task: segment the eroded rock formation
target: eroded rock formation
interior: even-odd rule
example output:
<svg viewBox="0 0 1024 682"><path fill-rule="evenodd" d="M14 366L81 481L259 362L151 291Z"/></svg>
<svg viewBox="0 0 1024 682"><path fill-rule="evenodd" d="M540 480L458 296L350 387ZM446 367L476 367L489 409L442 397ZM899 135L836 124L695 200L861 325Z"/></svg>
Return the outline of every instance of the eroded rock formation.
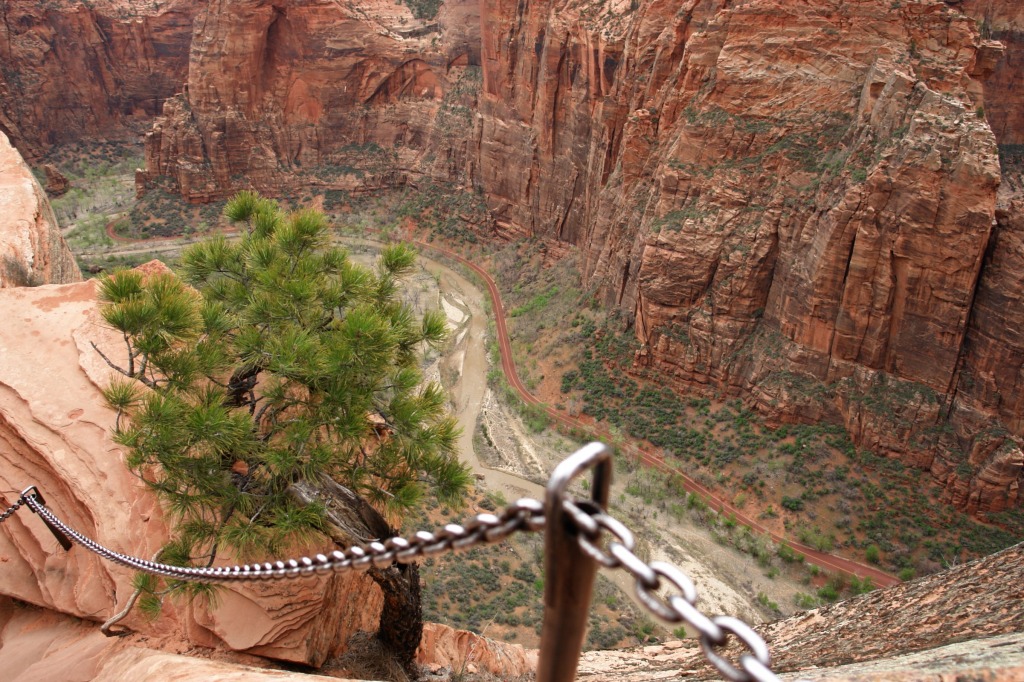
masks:
<svg viewBox="0 0 1024 682"><path fill-rule="evenodd" d="M985 98L984 112L1000 145L1024 145L1024 105L1020 94L1024 81L1024 7L1012 0L963 0L958 6L975 20L982 37L997 40L1005 46L1005 55L994 64L990 75L983 79Z"/></svg>
<svg viewBox="0 0 1024 682"><path fill-rule="evenodd" d="M50 611L16 605L7 597L0 597L0 663L5 679L15 682L34 680L104 680L109 682L147 680L183 681L202 680L213 682L274 680L280 682L320 682L339 678L263 669L267 665L252 657L221 654L222 661L183 655L185 648L139 638L108 638L101 634L95 624Z"/></svg>
<svg viewBox="0 0 1024 682"><path fill-rule="evenodd" d="M409 170L421 163L440 164L448 175L459 176L465 155L458 144L436 145L443 157L424 162L423 154L431 137L460 138L464 149L470 116L451 85L473 78L466 65L478 63L478 37L473 24L476 2L451 3L434 21L415 21L405 4L382 0L347 5L326 0L307 0L273 3L266 0L212 1L196 21L186 92L164 104L164 113L146 140L146 172L138 176L139 189L165 178L190 201L202 201L250 186L271 194L288 187L315 185L363 190L402 184ZM447 119L452 119L448 130L433 130Z"/></svg>
<svg viewBox="0 0 1024 682"><path fill-rule="evenodd" d="M57 220L43 190L17 150L12 147L7 137L0 131L0 288L68 283L81 280L81 274L74 258L61 234Z"/></svg>
<svg viewBox="0 0 1024 682"><path fill-rule="evenodd" d="M1024 546L1018 545L993 555L933 575L756 627L770 646L775 672L804 671L786 679L802 679L809 673L816 679L933 681L958 679L1019 680L1024 668L1020 645L1024 628L1024 610L1019 608L1024 592ZM629 652L594 652L583 656L579 679L592 682L607 681L625 682L666 678L685 672L686 679L719 679L696 646L657 646ZM728 656L742 653L736 645ZM913 658L913 652L927 652Z"/></svg>
<svg viewBox="0 0 1024 682"><path fill-rule="evenodd" d="M24 154L34 156L53 144L97 138L119 138L149 123L151 117L159 112L165 99L181 89L186 75L193 20L200 4L189 0L98 0L86 3L63 0L46 4L30 0L6 0L0 4L0 128Z"/></svg>
<svg viewBox="0 0 1024 682"><path fill-rule="evenodd" d="M42 167L46 180L44 188L48 195L53 196L60 196L66 193L70 187L70 184L66 177L52 164L47 163Z"/></svg>
<svg viewBox="0 0 1024 682"><path fill-rule="evenodd" d="M1015 332L1024 322L1014 260L1017 226L1007 205L997 224L997 191L1010 185L999 165L997 143L1016 144L1019 126L1014 96L1020 13L1008 2L808 2L708 0L576 3L562 1L451 3L434 23L412 21L404 7L379 2L354 10L321 0L213 2L198 21L186 93L170 101L147 141L147 167L138 184L168 183L192 200L204 200L252 184L263 191L305 185L365 190L432 176L484 191L499 235L530 235L582 250L586 284L599 290L607 306L621 309L641 345L637 366L671 378L681 390L712 390L742 396L774 420L821 419L844 423L858 444L933 471L953 503L972 512L998 511L1019 502L1023 345ZM480 36L455 26L480 12Z"/></svg>
<svg viewBox="0 0 1024 682"><path fill-rule="evenodd" d="M153 495L125 466L121 449L110 437L115 415L106 405L98 387L109 383L112 372L91 345L95 343L114 361L125 353L122 339L102 322L97 310L94 280L72 284L0 290L0 307L7 321L0 345L4 357L18 360L0 363L0 485L9 492L37 484L52 510L82 533L117 551L148 558L167 540L167 529ZM162 618L150 623L134 610L122 624L138 631L208 646L251 653L316 666L344 650L353 632L376 630L382 599L379 590L365 574L336 574L297 581L262 582L221 589L215 608L196 601L183 607L166 600ZM119 611L132 592L132 572L103 560L78 546L66 553L35 515L23 510L0 526L0 554L5 560L0 576L0 594L53 611L100 623Z"/></svg>
<svg viewBox="0 0 1024 682"><path fill-rule="evenodd" d="M500 676L505 679L518 677L534 671L536 666L536 651L525 651L521 645L494 641L465 630L458 630L438 623L425 623L422 640L417 655L417 662L429 669L447 668L454 671L483 672Z"/></svg>
<svg viewBox="0 0 1024 682"><path fill-rule="evenodd" d="M975 292L991 289L1002 300L1001 315L1024 315L1019 302L1002 293L1016 285L983 268L986 257L1007 258L990 250L1001 176L995 138L984 116L984 91L1007 48L980 35L977 21L945 3L793 3L764 1L751 3L685 2L682 9L658 2L570 7L560 2L533 3L525 14L499 3L484 12L481 178L497 218L511 231L577 244L583 251L587 283L601 286L606 304L626 312L641 344L638 362L689 387L707 386L746 397L775 420L822 419L844 422L858 443L930 470L947 485L948 497L968 510L997 511L1015 503L1021 476L1017 425L991 417L1012 412L1019 391L1006 387L997 399L978 379L968 385L963 376L1016 377L1022 365L1014 335L978 323ZM983 356L972 356L967 337L997 335Z"/></svg>

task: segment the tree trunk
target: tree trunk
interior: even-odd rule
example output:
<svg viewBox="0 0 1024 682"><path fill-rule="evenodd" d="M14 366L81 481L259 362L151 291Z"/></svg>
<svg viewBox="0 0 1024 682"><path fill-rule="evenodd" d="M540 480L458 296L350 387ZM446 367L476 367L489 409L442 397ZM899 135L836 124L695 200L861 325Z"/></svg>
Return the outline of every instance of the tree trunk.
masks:
<svg viewBox="0 0 1024 682"><path fill-rule="evenodd" d="M412 677L416 677L413 668L416 651L420 643L423 627L419 573L417 564L392 565L386 569L370 568L368 574L382 590L384 603L376 635ZM326 531L334 542L343 548L389 538L396 534L380 514L364 500L348 488L327 477L316 482L300 481L290 485L289 493L301 503L308 504L317 501L325 507L328 524Z"/></svg>
<svg viewBox="0 0 1024 682"><path fill-rule="evenodd" d="M381 588L384 598L384 604L380 619L377 636L386 647L393 652L399 662L412 678L417 677L413 668L416 653L422 636L423 626L418 564L393 565L386 569L370 569L369 574Z"/></svg>

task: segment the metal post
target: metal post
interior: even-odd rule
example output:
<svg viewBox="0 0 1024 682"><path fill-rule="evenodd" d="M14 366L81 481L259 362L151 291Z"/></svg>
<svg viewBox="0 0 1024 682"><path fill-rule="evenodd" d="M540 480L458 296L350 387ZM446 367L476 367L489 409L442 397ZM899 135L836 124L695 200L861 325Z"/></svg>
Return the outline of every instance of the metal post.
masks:
<svg viewBox="0 0 1024 682"><path fill-rule="evenodd" d="M572 480L587 470L594 468L590 503L580 503L580 508L597 507L591 511L606 510L613 468L610 451L602 443L590 443L569 457L556 468L548 484L545 503L545 604L536 682L570 682L574 680L587 626L592 589L597 569L597 562L583 552L577 540L580 530L563 508L563 501Z"/></svg>
<svg viewBox="0 0 1024 682"><path fill-rule="evenodd" d="M44 516L38 513L33 503L34 501L40 505L45 505L45 501L35 485L25 489L21 494L21 499L25 500L28 507L41 518L44 524L54 536L65 551L70 551L73 545L71 541L62 531L57 528Z"/></svg>

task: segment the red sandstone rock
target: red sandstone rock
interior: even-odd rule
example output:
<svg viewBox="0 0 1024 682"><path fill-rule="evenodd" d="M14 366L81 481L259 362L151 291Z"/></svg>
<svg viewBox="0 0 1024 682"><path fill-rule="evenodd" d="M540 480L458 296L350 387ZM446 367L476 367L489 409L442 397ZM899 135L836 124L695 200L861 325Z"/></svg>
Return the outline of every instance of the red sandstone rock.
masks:
<svg viewBox="0 0 1024 682"><path fill-rule="evenodd" d="M984 113L1000 144L1018 145L1024 143L1024 106L1019 94L1024 86L1024 7L1013 0L964 0L958 5L961 10L976 20L982 36L1002 46L1002 54L994 60L988 73L983 77Z"/></svg>
<svg viewBox="0 0 1024 682"><path fill-rule="evenodd" d="M136 178L141 191L165 175L187 200L202 201L251 186L274 195L284 187L316 185L364 190L399 184L424 153L447 83L463 75L466 63L477 60L473 25L459 22L474 17L476 3L456 3L433 23L414 20L405 4L382 0L347 5L327 0L295 0L281 4L265 0L215 1L199 17L192 45L186 93L165 103L163 116L146 137L146 171ZM434 159L450 174L460 163L447 148L442 159ZM465 136L468 125L457 119L457 136Z"/></svg>
<svg viewBox="0 0 1024 682"><path fill-rule="evenodd" d="M46 163L43 168L46 179L45 189L48 194L54 196L59 196L64 194L68 191L70 184L66 177L52 164Z"/></svg>
<svg viewBox="0 0 1024 682"><path fill-rule="evenodd" d="M445 625L425 622L421 643L416 656L416 662L429 667L441 666L457 672L471 665L482 671L505 678L517 677L534 671L536 666L536 651L526 652L521 645L500 642L463 630L457 630Z"/></svg>
<svg viewBox="0 0 1024 682"><path fill-rule="evenodd" d="M959 505L979 511L998 511L1014 500L1023 474L1014 456L965 472L980 432L993 429L1021 438L1024 348L1012 330L1024 327L1014 268L1015 228L1008 212L993 232L1000 173L995 142L1016 140L1015 65L1020 11L1004 0L896 2L886 0L810 3L708 0L581 3L556 0L448 4L434 25L413 22L404 7L377 0L356 10L322 0L211 2L193 42L187 92L171 100L149 136L140 187L166 181L197 202L251 185L268 192L308 185L363 190L400 184L423 174L483 188L500 236L530 235L582 249L585 284L599 288L607 305L625 310L641 344L640 363L688 389L713 389L744 397L774 420L825 419L846 424L857 443L931 470ZM463 80L477 58L483 74L479 102ZM458 23L480 11L479 51L475 34Z"/></svg>
<svg viewBox="0 0 1024 682"><path fill-rule="evenodd" d="M958 388L974 302L993 228L1000 175L994 136L977 109L982 106L982 83L998 66L1004 49L980 36L975 20L941 2L790 3L766 0L746 3L642 3L638 8L537 2L520 14L509 2L487 5L483 18L484 86L479 176L505 231L574 243L583 249L586 283L601 286L606 303L632 314L644 365L689 387L710 386L744 396L776 420L825 419L845 422L857 442L929 469L965 461L970 452L951 438L921 444L924 428L944 422ZM1023 474L1012 457L961 483L978 493L950 495L967 508L997 510L1009 502ZM1011 384L1019 366L1017 346L998 346L987 357ZM952 425L960 441L970 441L979 420L967 423L954 408ZM995 401L974 401L981 421L994 415ZM1020 389L1008 389L1001 397L1010 412ZM1019 302L1004 314L1018 316Z"/></svg>
<svg viewBox="0 0 1024 682"><path fill-rule="evenodd" d="M0 131L0 288L26 286L53 283L70 283L81 279L79 268L60 232L58 223L46 196L18 151L12 147L7 137Z"/></svg>
<svg viewBox="0 0 1024 682"><path fill-rule="evenodd" d="M53 144L93 138L124 138L130 129L145 125L150 117L160 112L164 99L179 91L185 78L193 18L201 4L187 0L148 1L136 0L99 0L87 4L68 0L42 4L33 0L9 0L0 7L0 61L5 66L0 73L0 131L6 132L23 152L34 156Z"/></svg>
<svg viewBox="0 0 1024 682"><path fill-rule="evenodd" d="M115 415L104 403L99 387L109 382L112 372L91 345L94 341L115 363L124 351L123 342L98 315L93 281L64 285L0 290L0 307L7 321L0 343L0 421L0 489L11 491L36 483L52 510L75 528L114 550L148 558L167 540L167 530L153 494L125 467L121 448L110 439ZM242 651L317 666L345 649L348 639L358 630L375 630L382 603L380 592L366 574L334 574L300 581L277 581L222 589L216 609L196 602L183 608L167 602L162 617L151 623L134 611L123 623L136 631L188 639L197 645ZM35 515L23 510L0 526L0 551L4 564L0 577L0 593L54 611L101 622L120 610L132 591L131 573L77 546L65 553Z"/></svg>
<svg viewBox="0 0 1024 682"><path fill-rule="evenodd" d="M218 660L183 655L185 647L175 648L172 643L132 638L107 638L93 624L50 611L15 606L8 598L0 598L0 667L4 672L4 679L12 682L54 680L94 680L134 682L149 680L259 681L263 680L317 682L336 678L266 669L266 664L253 657L225 654Z"/></svg>

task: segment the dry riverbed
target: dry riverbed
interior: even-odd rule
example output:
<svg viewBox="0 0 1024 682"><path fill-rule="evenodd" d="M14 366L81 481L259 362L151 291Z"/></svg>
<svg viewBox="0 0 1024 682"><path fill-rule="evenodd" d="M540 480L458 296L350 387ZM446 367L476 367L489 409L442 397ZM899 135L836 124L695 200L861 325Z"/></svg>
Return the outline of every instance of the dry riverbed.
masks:
<svg viewBox="0 0 1024 682"><path fill-rule="evenodd" d="M542 498L542 485L557 464L581 445L549 429L533 434L514 409L500 401L497 393L487 386L487 331L483 293L463 276L424 257L424 265L438 283L440 304L446 312L455 339L445 356L440 360L437 371L452 394L453 404L464 431L461 450L480 480L479 485L509 501L524 495ZM647 480L643 472L618 471L612 489L612 512L639 535L639 554L649 560L665 560L679 567L693 579L701 596L700 607L710 614L736 615L749 622L760 622L775 616L766 604L775 603L784 614L793 611L795 594L813 589L757 563L754 558L716 540L713 532L687 517L675 518L627 492L628 483ZM609 573L615 583L628 590L631 583L621 571Z"/></svg>

